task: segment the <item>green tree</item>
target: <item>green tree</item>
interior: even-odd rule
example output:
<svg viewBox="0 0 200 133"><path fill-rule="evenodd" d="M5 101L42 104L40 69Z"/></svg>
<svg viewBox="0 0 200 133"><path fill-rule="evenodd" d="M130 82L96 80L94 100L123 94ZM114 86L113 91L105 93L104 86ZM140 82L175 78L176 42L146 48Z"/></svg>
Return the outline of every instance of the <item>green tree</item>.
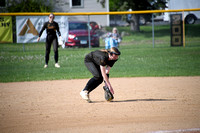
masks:
<svg viewBox="0 0 200 133"><path fill-rule="evenodd" d="M18 1L14 0L10 0L7 5L10 5L7 7L7 11L10 12L51 12L52 10L52 6L51 2L50 2L46 0L16 0Z"/></svg>
<svg viewBox="0 0 200 133"><path fill-rule="evenodd" d="M128 11L130 8L132 11L149 10L164 9L166 6L166 4L168 0L109 0L109 5L110 11ZM136 14L132 14L130 20L129 19L130 23L130 26L132 31L140 31L139 22L139 16L141 15ZM102 3L105 4L105 1L102 1Z"/></svg>

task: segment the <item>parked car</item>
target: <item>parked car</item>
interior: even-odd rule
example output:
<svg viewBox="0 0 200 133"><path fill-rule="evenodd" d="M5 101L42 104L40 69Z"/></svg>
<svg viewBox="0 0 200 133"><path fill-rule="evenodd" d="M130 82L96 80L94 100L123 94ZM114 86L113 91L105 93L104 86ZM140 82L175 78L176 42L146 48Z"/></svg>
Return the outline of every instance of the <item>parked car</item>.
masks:
<svg viewBox="0 0 200 133"><path fill-rule="evenodd" d="M141 14L139 20L140 25L146 25L148 21L149 22L152 22L152 14Z"/></svg>
<svg viewBox="0 0 200 133"><path fill-rule="evenodd" d="M168 10L184 9L190 9L199 8L200 6L200 1L198 0L184 0L186 1L182 0L183 1L179 0L171 0L166 2L168 3L166 4L167 6L166 10L170 9ZM184 12L184 16L182 16L184 19L186 24L194 24L196 20L197 21L199 18L200 20L200 11L186 11L188 12ZM164 21L168 21L168 22L172 21L170 19L170 15L173 14L177 14L177 12L169 12L171 13L165 12L164 15Z"/></svg>
<svg viewBox="0 0 200 133"><path fill-rule="evenodd" d="M89 46L88 29L88 22L78 21L70 21L69 24L68 38L67 40L69 41L65 42L65 46L68 47L76 47L74 46L81 47L87 47ZM99 47L99 36L95 33L96 29L92 29L91 25L90 28L90 38L91 42L90 43L92 47Z"/></svg>

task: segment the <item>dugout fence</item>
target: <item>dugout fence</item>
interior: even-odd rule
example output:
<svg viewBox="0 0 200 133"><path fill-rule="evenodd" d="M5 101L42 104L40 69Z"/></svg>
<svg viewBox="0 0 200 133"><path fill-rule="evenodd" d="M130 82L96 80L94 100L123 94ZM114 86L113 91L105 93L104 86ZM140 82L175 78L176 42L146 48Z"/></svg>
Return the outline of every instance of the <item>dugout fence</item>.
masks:
<svg viewBox="0 0 200 133"><path fill-rule="evenodd" d="M195 25L186 25L185 22L184 15L186 12L195 11L200 11L200 7L195 9L191 9L171 10L159 10L139 11L135 11L113 12L87 12L69 13L65 13L55 12L54 14L57 16L85 16L85 17L89 24L91 20L91 16L105 15L109 15L111 19L111 20L110 23L111 27L107 27L106 30L107 32L111 32L113 26L119 26L119 32L124 34L122 44L139 44L146 43L151 44L151 47L154 47L158 45L162 46L162 44L164 45L168 45L168 46L172 43L173 39L171 39L171 36L173 31L178 33L181 32L182 37L182 41L183 47L193 45L197 46L196 45L200 44L200 35L198 31L195 30L200 28L200 24L199 20ZM126 22L123 18L124 15L129 15L131 14L137 14L142 15L147 14L151 16L151 20L146 24L145 25L141 25L141 31L138 38L134 38L137 33L132 33L128 31L129 25ZM177 25L173 25L171 24L171 20L167 22L163 21L158 21L154 16L159 13L161 14L165 13L178 14L182 16L183 17L179 18L181 22L179 26ZM3 16L46 16L50 14L48 13L0 13L0 17ZM121 19L112 19L117 15ZM104 46L104 42L105 41L101 40L101 46ZM178 36L177 38L175 37L174 41L178 41ZM147 39L142 39L142 37L147 37ZM23 45L23 50L25 50L25 45ZM89 40L89 48L91 47L90 42ZM90 34L87 39L90 40ZM124 23L124 26L119 24ZM130 34L132 35L134 36L130 36ZM88 30L90 30L89 27ZM174 26L175 28L172 27ZM127 30L128 32L126 33Z"/></svg>

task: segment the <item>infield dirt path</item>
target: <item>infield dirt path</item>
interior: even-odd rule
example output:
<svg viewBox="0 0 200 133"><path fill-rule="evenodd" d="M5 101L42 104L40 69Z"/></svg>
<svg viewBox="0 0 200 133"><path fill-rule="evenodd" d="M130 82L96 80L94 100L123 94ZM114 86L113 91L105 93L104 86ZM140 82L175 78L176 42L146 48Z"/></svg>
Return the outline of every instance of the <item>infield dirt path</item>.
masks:
<svg viewBox="0 0 200 133"><path fill-rule="evenodd" d="M91 99L94 103L88 103L80 97L79 93L83 88L88 80L89 79L52 81L27 82L7 83L0 83L0 132L3 133L82 133L147 133L159 131L168 131L172 132L181 131L191 131L196 133L200 131L200 77L146 77L144 78L110 78L111 82L115 91L115 98L113 102L106 102L104 99L104 92L101 85L90 94Z"/></svg>

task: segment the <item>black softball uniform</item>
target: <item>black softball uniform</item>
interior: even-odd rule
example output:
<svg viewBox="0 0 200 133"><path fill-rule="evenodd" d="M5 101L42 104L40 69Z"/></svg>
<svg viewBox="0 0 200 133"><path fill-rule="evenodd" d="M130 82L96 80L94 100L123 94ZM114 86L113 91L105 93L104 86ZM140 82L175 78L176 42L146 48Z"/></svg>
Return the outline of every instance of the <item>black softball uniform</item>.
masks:
<svg viewBox="0 0 200 133"><path fill-rule="evenodd" d="M46 29L47 34L46 41L46 48L45 59L45 63L48 64L50 51L51 47L52 42L53 43L54 53L55 64L56 63L58 62L58 39L56 35L56 30L59 36L61 36L61 32L60 34L58 23L54 21L51 24L48 20L48 22L45 22L39 34L39 38L40 37L45 29Z"/></svg>
<svg viewBox="0 0 200 133"><path fill-rule="evenodd" d="M92 73L93 77L93 78L90 79L86 85L84 89L84 91L87 90L89 94L92 90L93 90L103 82L103 79L100 68L100 64L102 66L107 66L107 65L111 67L112 67L117 60L108 60L109 56L108 53L103 51L98 50L93 52L92 52L86 55L85 58L84 62L89 71Z"/></svg>

